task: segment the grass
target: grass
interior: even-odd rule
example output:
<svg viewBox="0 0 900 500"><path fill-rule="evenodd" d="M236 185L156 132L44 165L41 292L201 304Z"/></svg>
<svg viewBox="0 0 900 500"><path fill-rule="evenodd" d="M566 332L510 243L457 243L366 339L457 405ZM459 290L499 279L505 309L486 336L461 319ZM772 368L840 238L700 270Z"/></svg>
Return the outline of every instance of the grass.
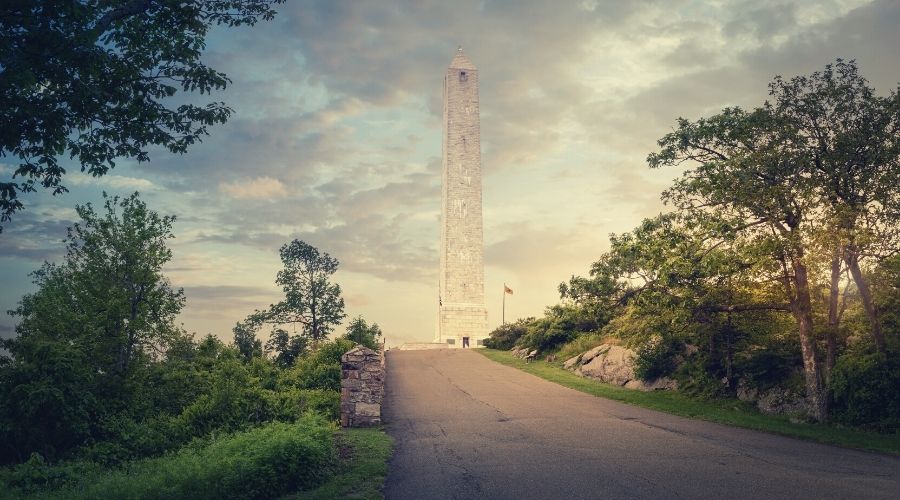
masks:
<svg viewBox="0 0 900 500"><path fill-rule="evenodd" d="M476 350L493 361L516 368L555 383L592 395L672 414L823 443L896 455L900 455L900 434L881 434L827 425L791 422L788 417L764 415L758 412L753 404L733 399L703 400L693 399L679 393L666 391L646 392L627 389L582 377L562 368L559 364L537 361L526 363L509 352L489 349L480 349Z"/></svg>
<svg viewBox="0 0 900 500"><path fill-rule="evenodd" d="M315 489L286 497L290 499L336 499L340 498L383 499L382 489L387 473L387 460L391 454L392 439L380 429L345 429L338 436L337 441L340 457L340 461L330 479Z"/></svg>

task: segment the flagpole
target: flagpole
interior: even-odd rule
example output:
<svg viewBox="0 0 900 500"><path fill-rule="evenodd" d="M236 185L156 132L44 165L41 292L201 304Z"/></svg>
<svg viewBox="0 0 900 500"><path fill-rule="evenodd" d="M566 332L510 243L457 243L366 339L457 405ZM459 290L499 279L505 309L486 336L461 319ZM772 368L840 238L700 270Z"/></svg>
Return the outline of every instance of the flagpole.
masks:
<svg viewBox="0 0 900 500"><path fill-rule="evenodd" d="M505 302L506 290L507 288L505 283L504 282L503 296L502 317L502 324L506 325L505 324Z"/></svg>

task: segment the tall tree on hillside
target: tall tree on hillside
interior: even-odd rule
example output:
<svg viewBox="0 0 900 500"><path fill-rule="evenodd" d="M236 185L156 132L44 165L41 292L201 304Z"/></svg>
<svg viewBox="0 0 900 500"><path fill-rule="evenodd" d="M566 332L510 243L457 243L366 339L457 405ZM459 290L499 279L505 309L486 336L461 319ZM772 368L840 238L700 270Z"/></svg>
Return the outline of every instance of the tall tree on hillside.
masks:
<svg viewBox="0 0 900 500"><path fill-rule="evenodd" d="M797 147L797 131L782 119L768 105L750 112L731 107L718 115L693 122L680 118L676 130L660 139L661 152L649 155L648 162L652 168L687 163L692 165L664 196L697 225L733 240L739 240L756 247L768 248L779 268L778 278L798 327L804 366L806 391L814 418L822 422L827 416L827 400L820 371L814 333L808 262L809 233L815 223L817 206L811 184L804 174L806 159Z"/></svg>
<svg viewBox="0 0 900 500"><path fill-rule="evenodd" d="M885 352L885 341L878 310L869 283L860 264L864 259L876 260L900 251L900 229L896 223L900 201L900 92L894 91L887 97L879 97L860 74L854 61L846 62L838 59L835 65L827 65L824 71L785 80L779 77L769 86L774 102L771 111L786 121L797 132L796 158L806 160L802 173L810 177L816 193L822 200L830 224L829 231L833 236L829 317L833 328L836 317L841 260L845 263L858 289L870 326L875 346L879 352Z"/></svg>
<svg viewBox="0 0 900 500"><path fill-rule="evenodd" d="M277 274L276 283L282 287L285 295L284 300L270 306L267 310L257 311L252 314L239 326L255 330L263 324L274 325L273 334L284 325L290 325L293 329L300 328L302 336L309 340L314 346L323 340L345 318L344 303L339 285L330 281L331 277L337 270L339 261L326 253L320 253L318 249L302 241L296 239L281 247L280 255L284 268Z"/></svg>
<svg viewBox="0 0 900 500"><path fill-rule="evenodd" d="M8 155L18 162L12 180L0 182L0 222L8 221L12 214L24 207L18 194L45 188L56 194L67 191L61 180L65 172L58 159L65 155L77 161L82 170L99 177L114 167L117 157L148 161L150 146L160 146L179 154L206 135L208 126L226 121L232 111L219 101L201 105L172 103L178 91L207 93L225 88L230 81L226 75L207 66L200 60L210 27L250 25L274 17L273 5L284 0L121 0L101 1L35 0L6 0L0 4L0 159Z"/></svg>

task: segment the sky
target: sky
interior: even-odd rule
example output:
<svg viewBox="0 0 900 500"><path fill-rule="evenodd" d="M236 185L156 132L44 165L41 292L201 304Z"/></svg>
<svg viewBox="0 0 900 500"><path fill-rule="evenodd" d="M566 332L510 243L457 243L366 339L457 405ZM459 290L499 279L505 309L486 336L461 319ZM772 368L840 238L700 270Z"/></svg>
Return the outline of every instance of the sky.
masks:
<svg viewBox="0 0 900 500"><path fill-rule="evenodd" d="M188 331L231 339L234 323L282 297L274 281L280 266L277 248L295 238L307 241L341 262L334 279L343 289L348 318L359 315L382 326L389 346L433 339L436 317L440 203L442 77L460 44L480 72L486 303L490 329L500 324L504 282L515 291L506 301L506 320L538 315L559 300L557 285L573 275L583 275L608 247L608 234L630 231L643 219L667 210L659 195L680 172L648 169L646 158L681 116L692 120L717 113L725 106L761 106L773 77L808 74L839 58L857 60L861 72L882 95L898 88L900 71L900 0L770 1L766 0L526 1L286 1L273 21L246 28L212 30L203 61L232 78L228 88L211 96L233 108L234 116L182 156L152 149L150 163L119 162L108 176L95 179L78 173L79 165L66 162L68 195L28 194L23 211L0 233L0 311L11 309L34 288L28 275L45 261L61 261L66 227L76 220L74 205L99 200L102 192L125 195L137 190L154 211L177 216L171 248L175 256L164 270L174 286L183 287L188 301L179 319ZM0 315L0 337L13 336L15 317ZM0 178L8 179L13 167L0 163Z"/></svg>

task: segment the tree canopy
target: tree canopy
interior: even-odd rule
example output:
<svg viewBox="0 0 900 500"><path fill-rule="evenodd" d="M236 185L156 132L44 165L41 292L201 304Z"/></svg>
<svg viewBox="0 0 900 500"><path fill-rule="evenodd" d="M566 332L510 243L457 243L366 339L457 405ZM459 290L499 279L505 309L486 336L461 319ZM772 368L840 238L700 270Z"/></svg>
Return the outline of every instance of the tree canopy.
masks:
<svg viewBox="0 0 900 500"><path fill-rule="evenodd" d="M172 288L161 269L172 257L166 241L173 237L171 227L175 217L156 214L135 194L125 198L105 197L104 210L99 212L90 204L76 207L81 220L69 229L66 241L67 252L62 263L45 265L33 273L37 291L23 297L18 307L10 313L19 318L15 338L0 342L13 356L0 375L0 393L9 403L0 410L7 413L5 421L14 426L9 432L10 445L19 450L38 450L49 456L75 445L93 432L100 421L132 397L132 387L128 383L151 358L161 355L183 335L174 320L184 305L183 290Z"/></svg>
<svg viewBox="0 0 900 500"><path fill-rule="evenodd" d="M330 282L339 265L339 260L302 241L296 239L280 247L279 252L284 268L277 273L276 282L282 288L285 297L282 301L270 305L268 309L256 311L234 327L235 341L242 353L249 357L256 344L254 333L264 324L271 325L273 329L266 345L267 352L274 353L277 358L288 364L305 350L308 344L316 345L326 339L329 333L346 317L340 285ZM293 335L281 327L285 326L291 327ZM298 327L300 332L294 333Z"/></svg>
<svg viewBox="0 0 900 500"><path fill-rule="evenodd" d="M23 207L19 194L42 188L57 194L67 191L62 181L66 171L59 161L65 155L79 163L81 170L97 177L105 174L120 157L148 162L150 146L158 146L179 154L208 133L208 126L226 121L232 111L222 102L203 104L179 103L178 93L198 92L204 94L227 87L228 77L200 61L210 28L217 25L233 26L248 25L274 17L273 5L284 0L115 0L111 1L9 0L0 4L0 158L10 156L18 162L11 180L0 182L0 222L4 222Z"/></svg>

